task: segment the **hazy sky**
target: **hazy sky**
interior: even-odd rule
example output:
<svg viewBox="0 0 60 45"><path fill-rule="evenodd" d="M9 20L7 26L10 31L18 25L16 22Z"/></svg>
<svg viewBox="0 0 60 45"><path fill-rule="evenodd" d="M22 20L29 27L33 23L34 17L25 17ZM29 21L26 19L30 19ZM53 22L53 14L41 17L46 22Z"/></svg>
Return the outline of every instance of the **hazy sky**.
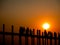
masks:
<svg viewBox="0 0 60 45"><path fill-rule="evenodd" d="M42 24L46 22L48 22L51 26L49 30L54 31L58 30L56 31L59 32L60 28L60 1L56 0L39 0L41 1L37 0L3 0L1 1L0 2L0 29L2 25L2 24L6 24L6 26L11 26L12 24L15 25L16 28L20 26L23 26L32 28L36 29L39 28L37 29L42 29Z"/></svg>

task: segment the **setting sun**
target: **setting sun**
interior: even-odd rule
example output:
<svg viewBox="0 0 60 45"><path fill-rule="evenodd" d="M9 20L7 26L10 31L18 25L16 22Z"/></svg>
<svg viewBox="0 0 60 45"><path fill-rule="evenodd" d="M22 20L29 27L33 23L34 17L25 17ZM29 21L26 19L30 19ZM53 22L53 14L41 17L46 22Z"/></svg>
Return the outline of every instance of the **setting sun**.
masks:
<svg viewBox="0 0 60 45"><path fill-rule="evenodd" d="M50 29L50 25L48 23L44 23L46 24L43 24L43 28L47 30L49 27Z"/></svg>

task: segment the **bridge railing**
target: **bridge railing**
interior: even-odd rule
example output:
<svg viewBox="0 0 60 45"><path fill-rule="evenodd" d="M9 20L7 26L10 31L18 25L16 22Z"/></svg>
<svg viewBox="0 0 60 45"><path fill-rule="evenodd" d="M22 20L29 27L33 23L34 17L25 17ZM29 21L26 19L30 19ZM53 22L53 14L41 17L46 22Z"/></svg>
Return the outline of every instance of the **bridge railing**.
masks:
<svg viewBox="0 0 60 45"><path fill-rule="evenodd" d="M35 35L35 30L34 29L32 30L28 28L25 29L25 27L20 27L19 32L20 33L14 33L14 26L12 25L11 27L12 31L10 32L5 32L5 24L3 24L3 29L2 30L4 31L0 32L0 36L1 34L3 36L3 40L2 41L4 42L0 43L0 45L5 45L5 35L11 35L11 45L14 45L14 36L16 36L16 34L19 38L19 45L22 45L22 36L26 37L25 38L24 43L25 41L25 45L29 45L28 41L29 43L28 37L31 37L31 45L36 45L35 42L36 40L34 39L37 38L37 43L36 41L37 44L38 45L53 45L53 41L51 40L54 40L54 45L60 45L60 33L57 34L55 31L53 35L53 33L49 31L50 32L46 32L46 29L44 32L43 31L41 36L41 31L40 30L36 30L36 34L38 35ZM58 36L57 37L57 35L58 35ZM48 41L49 40L51 41ZM58 41L57 42L57 40L58 40Z"/></svg>

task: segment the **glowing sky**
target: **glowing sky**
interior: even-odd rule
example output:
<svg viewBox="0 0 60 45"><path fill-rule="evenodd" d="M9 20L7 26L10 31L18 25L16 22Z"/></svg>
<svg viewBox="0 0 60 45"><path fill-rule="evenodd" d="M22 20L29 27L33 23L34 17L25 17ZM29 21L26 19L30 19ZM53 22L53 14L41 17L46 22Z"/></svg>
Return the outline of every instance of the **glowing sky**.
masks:
<svg viewBox="0 0 60 45"><path fill-rule="evenodd" d="M19 0L21 1L17 0L4 0L6 1L2 0L1 2L0 0L0 29L3 23L7 25L7 26L11 26L12 24L16 26L17 27L21 26L22 25L23 26L32 28L36 29L39 28L37 29L42 29L42 26L41 25L46 22L50 23L51 25L51 26L50 30L54 31L58 30L56 31L59 32L60 26L60 1L56 0L39 0L41 1L35 0Z"/></svg>

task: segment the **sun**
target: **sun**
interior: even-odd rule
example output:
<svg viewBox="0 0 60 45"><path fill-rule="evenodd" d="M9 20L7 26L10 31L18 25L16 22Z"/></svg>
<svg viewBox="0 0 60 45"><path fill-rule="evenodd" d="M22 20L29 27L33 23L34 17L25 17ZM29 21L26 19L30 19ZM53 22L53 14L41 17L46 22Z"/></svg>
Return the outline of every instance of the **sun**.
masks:
<svg viewBox="0 0 60 45"><path fill-rule="evenodd" d="M48 23L44 23L43 26L44 29L46 30L51 27L50 26Z"/></svg>

